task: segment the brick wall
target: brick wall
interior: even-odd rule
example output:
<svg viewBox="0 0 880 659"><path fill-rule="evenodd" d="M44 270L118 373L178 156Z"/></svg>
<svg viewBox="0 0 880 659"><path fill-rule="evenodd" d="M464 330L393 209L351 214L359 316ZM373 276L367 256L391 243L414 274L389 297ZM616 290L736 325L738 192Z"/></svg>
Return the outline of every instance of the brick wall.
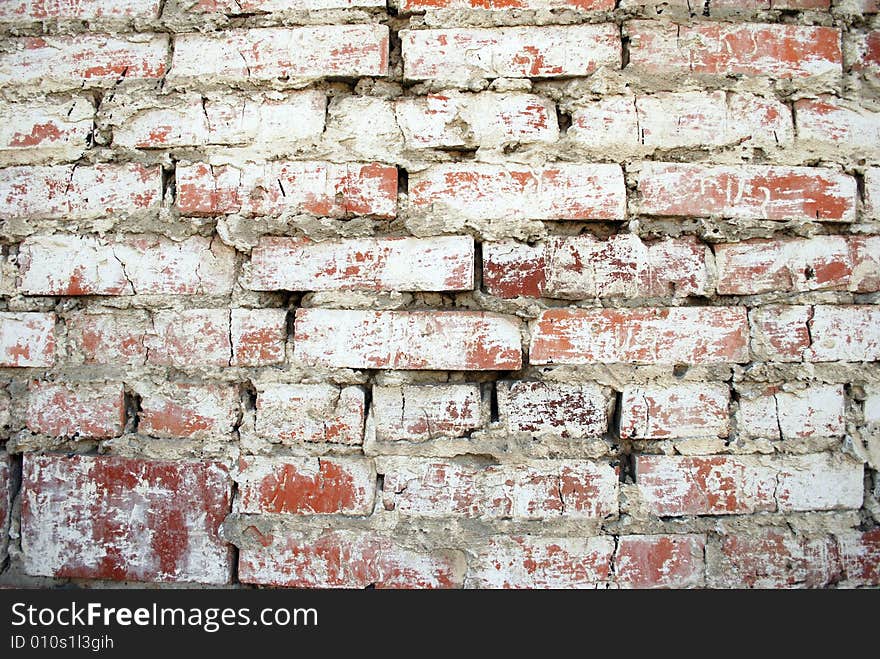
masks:
<svg viewBox="0 0 880 659"><path fill-rule="evenodd" d="M388 0L81 0L72 3L11 0L0 4L0 555L0 586L100 581L316 587L854 587L880 585L880 20L875 0Z"/></svg>

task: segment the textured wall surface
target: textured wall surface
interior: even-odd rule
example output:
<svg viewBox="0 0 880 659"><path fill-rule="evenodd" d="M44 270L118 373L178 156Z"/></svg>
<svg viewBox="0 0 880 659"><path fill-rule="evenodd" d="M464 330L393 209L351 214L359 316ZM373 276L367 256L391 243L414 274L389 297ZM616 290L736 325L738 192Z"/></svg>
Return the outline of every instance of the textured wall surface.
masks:
<svg viewBox="0 0 880 659"><path fill-rule="evenodd" d="M6 0L0 3L0 529L0 585L140 583L320 587L859 587L880 585L880 23L877 0L388 0L137 0Z"/></svg>

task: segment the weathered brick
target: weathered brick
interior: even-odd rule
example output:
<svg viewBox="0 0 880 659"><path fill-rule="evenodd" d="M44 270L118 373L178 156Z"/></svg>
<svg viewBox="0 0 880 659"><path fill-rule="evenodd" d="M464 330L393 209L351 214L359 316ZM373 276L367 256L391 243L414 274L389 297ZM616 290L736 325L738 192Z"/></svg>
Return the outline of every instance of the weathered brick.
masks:
<svg viewBox="0 0 880 659"><path fill-rule="evenodd" d="M547 538L515 535L511 536L491 536L485 543L471 549L475 557L468 576L469 585L478 588L532 589L593 588L611 579L611 565L615 547L612 537L603 536L568 538Z"/></svg>
<svg viewBox="0 0 880 659"><path fill-rule="evenodd" d="M531 364L654 363L674 364L739 363L748 362L748 327L745 307L679 307L675 308L608 309L555 309L542 312L533 328L529 360Z"/></svg>
<svg viewBox="0 0 880 659"><path fill-rule="evenodd" d="M239 462L239 470L235 478L238 488L237 510L242 513L274 513L303 515L326 514L366 515L372 513L376 490L376 474L372 461L361 458L284 458L244 457Z"/></svg>
<svg viewBox="0 0 880 659"><path fill-rule="evenodd" d="M165 76L169 40L167 35L135 35L123 38L100 34L82 33L68 36L47 36L15 38L5 40L10 49L0 61L0 85L39 84L43 89L75 89L84 86L107 86L121 80L154 80Z"/></svg>
<svg viewBox="0 0 880 659"><path fill-rule="evenodd" d="M622 148L630 152L649 152L656 148L719 147L739 145L770 147L791 143L794 131L790 110L781 102L749 94L717 92L666 92L636 96L607 96L577 108L572 114L572 125L567 134L576 144L595 150Z"/></svg>
<svg viewBox="0 0 880 659"><path fill-rule="evenodd" d="M794 106L797 118L798 141L810 144L843 146L860 152L869 153L880 151L880 112L872 112L853 103L845 103L832 96L824 96L818 99L802 99L797 101Z"/></svg>
<svg viewBox="0 0 880 659"><path fill-rule="evenodd" d="M6 21L28 19L40 20L53 19L79 19L83 20L109 18L158 18L161 0L48 0L9 0L0 5L0 20Z"/></svg>
<svg viewBox="0 0 880 659"><path fill-rule="evenodd" d="M659 516L712 515L746 514L757 512L856 509L862 505L862 464L839 455L811 454L773 457L738 456L636 456L636 484L650 511Z"/></svg>
<svg viewBox="0 0 880 659"><path fill-rule="evenodd" d="M782 391L777 387L771 387L752 395L740 393L737 427L739 432L748 436L775 439L802 439L812 437L830 437L845 435L844 411L845 403L843 385L812 385L806 389L798 391Z"/></svg>
<svg viewBox="0 0 880 659"><path fill-rule="evenodd" d="M880 585L880 529L876 528L863 533L856 532L837 535L840 559L848 584L858 586L875 586Z"/></svg>
<svg viewBox="0 0 880 659"><path fill-rule="evenodd" d="M405 78L417 80L457 81L477 77L537 78L565 76L587 76L601 67L619 68L621 63L621 45L619 30L613 24L564 26L489 28L454 28L400 31Z"/></svg>
<svg viewBox="0 0 880 659"><path fill-rule="evenodd" d="M123 385L118 383L95 384L32 381L28 388L26 415L26 426L32 432L57 437L66 437L88 439L102 439L116 437L123 433L126 418Z"/></svg>
<svg viewBox="0 0 880 659"><path fill-rule="evenodd" d="M601 519L617 516L618 478L614 468L607 464L582 461L542 461L531 464L503 465L479 467L459 463L387 457L383 462L385 480L382 499L385 508L407 516L434 518L452 516L483 519L545 520L562 518L573 519Z"/></svg>
<svg viewBox="0 0 880 659"><path fill-rule="evenodd" d="M148 363L159 366L171 366L179 368L202 366L229 366L232 354L230 336L230 311L226 309L188 309L180 311L158 311L153 316L153 330L145 338L144 343L148 351L147 356Z"/></svg>
<svg viewBox="0 0 880 659"><path fill-rule="evenodd" d="M239 395L237 387L217 384L167 383L156 389L141 392L138 432L152 437L169 438L210 439L231 433L239 417Z"/></svg>
<svg viewBox="0 0 880 659"><path fill-rule="evenodd" d="M839 553L834 539L828 536L813 537L797 536L785 531L771 529L753 534L740 534L724 536L718 548L710 544L711 557L708 572L708 586L715 588L759 588L824 587L840 581L842 577Z"/></svg>
<svg viewBox="0 0 880 659"><path fill-rule="evenodd" d="M234 15L271 13L292 10L310 10L341 9L359 7L385 7L385 0L298 0L294 2L290 0L198 0L188 10L194 12L214 12Z"/></svg>
<svg viewBox="0 0 880 659"><path fill-rule="evenodd" d="M473 288L474 270L474 242L471 236L439 236L430 238L364 238L333 241L315 242L307 238L264 237L252 251L246 286L253 290L328 291L337 290L416 291L469 290Z"/></svg>
<svg viewBox="0 0 880 659"><path fill-rule="evenodd" d="M319 138L325 127L326 98L323 92L315 89L288 93L280 98L273 95L257 96L227 93L214 95L187 94L175 99L173 103L159 107L148 106L131 110L123 106L113 111L113 144L133 148L167 148L210 145L256 145L262 149L279 151L299 142Z"/></svg>
<svg viewBox="0 0 880 659"><path fill-rule="evenodd" d="M85 153L92 128L94 109L92 103L84 98L73 98L65 101L36 100L27 102L0 103L0 160L4 163L26 163L46 159L61 161L77 160Z"/></svg>
<svg viewBox="0 0 880 659"><path fill-rule="evenodd" d="M784 24L750 24L698 23L690 26L652 21L630 21L625 27L630 39L630 59L629 66L639 71L658 74L688 74L766 76L785 79L842 73L841 34L838 28Z"/></svg>
<svg viewBox="0 0 880 659"><path fill-rule="evenodd" d="M434 9L481 9L503 11L510 9L566 9L588 11L609 11L615 8L615 0L400 0L400 11L415 12Z"/></svg>
<svg viewBox="0 0 880 659"><path fill-rule="evenodd" d="M727 437L730 429L729 412L730 393L727 385L710 383L690 383L667 386L640 386L628 385L623 388L620 415L620 436L635 439L661 439L695 437Z"/></svg>
<svg viewBox="0 0 880 659"><path fill-rule="evenodd" d="M304 442L324 442L353 445L362 443L365 408L365 393L360 387L339 387L327 384L289 384L273 383L259 386L257 394L255 431L259 436L286 444Z"/></svg>
<svg viewBox="0 0 880 659"><path fill-rule="evenodd" d="M294 356L307 364L349 368L455 370L518 370L522 365L521 343L518 319L493 313L462 311L449 312L439 311L409 312L387 311L357 311L301 308L296 311L294 343Z"/></svg>
<svg viewBox="0 0 880 659"><path fill-rule="evenodd" d="M810 334L807 326L812 314L812 307L806 306L766 305L752 309L749 313L749 321L751 336L751 350L759 360L786 362L801 361L804 350L810 345Z"/></svg>
<svg viewBox="0 0 880 659"><path fill-rule="evenodd" d="M855 179L834 170L815 167L790 167L757 165L709 166L699 164L643 163L639 177L640 210L643 214L664 216L721 217L737 219L798 220L852 222L855 218L857 192Z"/></svg>
<svg viewBox="0 0 880 659"><path fill-rule="evenodd" d="M714 248L718 279L717 287L720 294L744 295L786 291L803 292L815 290L845 290L855 292L870 292L880 290L880 238L873 236L832 236L828 235L809 238L748 240L740 243L717 244Z"/></svg>
<svg viewBox="0 0 880 659"><path fill-rule="evenodd" d="M858 34L853 35L854 55L851 64L851 70L859 72L863 71L870 72L876 72L878 66L880 66L880 30L873 30Z"/></svg>
<svg viewBox="0 0 880 659"><path fill-rule="evenodd" d="M146 312L124 313L93 313L75 312L65 317L68 333L68 353L81 359L85 364L144 365L147 359L147 333L153 327Z"/></svg>
<svg viewBox="0 0 880 659"><path fill-rule="evenodd" d="M432 385L374 386L372 390L372 405L371 414L376 439L381 442L409 441L420 442L443 437L461 437L472 431L485 427L489 422L489 409L478 384L446 384Z"/></svg>
<svg viewBox="0 0 880 659"><path fill-rule="evenodd" d="M288 28L235 29L213 34L188 33L175 36L172 64L168 79L177 84L208 78L217 83L229 83L278 80L287 81L306 80L327 76L385 76L388 71L389 31L387 25L322 25Z"/></svg>
<svg viewBox="0 0 880 659"><path fill-rule="evenodd" d="M812 316L809 322L811 341L809 348L804 351L804 360L815 362L840 361L875 361L880 359L880 306L866 305L835 306L827 305L818 305L813 308Z"/></svg>
<svg viewBox="0 0 880 659"><path fill-rule="evenodd" d="M866 169L864 177L864 215L866 219L880 220L880 167L872 167Z"/></svg>
<svg viewBox="0 0 880 659"><path fill-rule="evenodd" d="M614 560L615 572L615 580L619 585L636 588L688 588L704 586L705 563L704 559L705 537L698 535L631 535L619 537Z"/></svg>
<svg viewBox="0 0 880 659"><path fill-rule="evenodd" d="M49 236L28 237L21 245L19 252L20 281L19 290L25 294L48 295L200 294L207 295L228 295L233 288L235 269L235 251L219 241L197 236L178 242L159 237L141 236L125 237L114 243L95 237L57 234Z"/></svg>
<svg viewBox="0 0 880 659"><path fill-rule="evenodd" d="M619 165L603 164L578 164L560 163L537 168L508 165L452 163L433 166L409 177L409 200L413 209L428 211L436 209L470 219L505 218L545 219L550 220L600 219L622 220L626 212L626 192L622 171Z"/></svg>
<svg viewBox="0 0 880 659"><path fill-rule="evenodd" d="M755 308L750 314L753 349L759 358L784 362L875 361L880 357L880 308L873 305L817 305L813 306L767 306Z"/></svg>
<svg viewBox="0 0 880 659"><path fill-rule="evenodd" d="M553 434L568 438L600 437L607 432L610 400L607 390L597 385L520 381L502 381L497 384L497 394L499 415L508 432L527 432L535 434Z"/></svg>
<svg viewBox="0 0 880 659"><path fill-rule="evenodd" d="M166 462L103 456L25 455L23 469L21 538L26 574L71 578L222 584L230 582L232 568L230 547L220 538L219 527L231 509L231 484L225 466L211 462Z"/></svg>
<svg viewBox="0 0 880 659"><path fill-rule="evenodd" d="M629 9L647 7L658 14L672 10L678 16L692 16L696 13L701 13L705 16L718 17L741 17L759 14L771 10L827 10L830 6L830 0L714 0L708 5L699 6L688 4L688 0L622 0L619 7ZM835 9L843 9L840 4Z"/></svg>
<svg viewBox="0 0 880 659"><path fill-rule="evenodd" d="M55 363L55 313L17 313L1 312L0 317L0 367L49 367Z"/></svg>
<svg viewBox="0 0 880 659"><path fill-rule="evenodd" d="M235 213L247 216L280 215L287 213L308 213L313 215L343 218L358 215L377 215L381 217L392 217L396 214L397 168L379 164L281 161L266 163L247 163L241 166L197 164L178 166L176 172L178 196L177 202L181 213L196 216L208 216Z"/></svg>
<svg viewBox="0 0 880 659"><path fill-rule="evenodd" d="M403 97L395 103L396 118L409 148L471 148L475 147L496 148L512 143L523 144L555 142L558 137L559 130L555 107L552 101L538 95L519 93L497 93L463 94L453 91L424 96Z"/></svg>
<svg viewBox="0 0 880 659"><path fill-rule="evenodd" d="M232 356L229 365L252 367L265 366L282 363L285 357L285 350L287 335L287 309L232 309L231 314L231 322L229 334L231 340Z"/></svg>
<svg viewBox="0 0 880 659"><path fill-rule="evenodd" d="M161 176L159 167L136 164L98 164L91 166L64 165L40 167L11 167L0 170L0 219L33 221L51 219L70 221L117 217L157 210L161 199Z"/></svg>
<svg viewBox="0 0 880 659"><path fill-rule="evenodd" d="M603 242L589 235L552 237L534 246L513 241L487 242L482 244L483 266L483 283L489 293L504 298L521 296L569 299L588 299L598 297L650 297L708 295L712 292L710 269L711 252L707 246L692 238L666 239L649 245L633 234L618 234Z"/></svg>
<svg viewBox="0 0 880 659"><path fill-rule="evenodd" d="M10 458L8 454L4 452L0 452L0 562L6 562L9 537L10 511L12 506L13 486L10 470Z"/></svg>
<svg viewBox="0 0 880 659"><path fill-rule="evenodd" d="M300 588L440 588L460 587L464 577L464 561L447 552L412 549L400 543L397 538L366 531L326 530L315 538L294 531L284 536L263 535L254 529L254 534L259 536L259 544L241 549L239 556L239 578L243 583Z"/></svg>

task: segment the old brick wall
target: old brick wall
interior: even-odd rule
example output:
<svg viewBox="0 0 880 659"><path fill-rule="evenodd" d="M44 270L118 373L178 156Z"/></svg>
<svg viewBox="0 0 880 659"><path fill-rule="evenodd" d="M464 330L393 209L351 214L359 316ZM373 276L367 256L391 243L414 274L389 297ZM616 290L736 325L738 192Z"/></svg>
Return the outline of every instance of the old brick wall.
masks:
<svg viewBox="0 0 880 659"><path fill-rule="evenodd" d="M135 0L5 0L0 3L0 437L0 584L135 582L366 587L850 587L880 584L880 20L876 0L394 0Z"/></svg>

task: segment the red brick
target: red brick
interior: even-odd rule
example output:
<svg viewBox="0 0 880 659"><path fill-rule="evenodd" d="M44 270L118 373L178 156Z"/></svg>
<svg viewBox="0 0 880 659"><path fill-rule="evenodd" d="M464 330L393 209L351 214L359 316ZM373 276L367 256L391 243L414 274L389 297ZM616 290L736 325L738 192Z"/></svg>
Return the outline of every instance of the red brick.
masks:
<svg viewBox="0 0 880 659"><path fill-rule="evenodd" d="M231 581L231 548L220 538L218 530L231 508L231 484L224 466L211 462L166 462L103 456L24 455L22 493L22 547L26 574L70 578L223 584Z"/></svg>
<svg viewBox="0 0 880 659"><path fill-rule="evenodd" d="M512 218L558 220L591 219L622 220L626 212L626 192L622 171L619 165L601 164L582 165L562 163L536 168L488 164L449 163L433 166L421 172L412 174L409 181L409 202L415 211L444 211L469 219Z"/></svg>
<svg viewBox="0 0 880 659"><path fill-rule="evenodd" d="M55 361L55 313L18 313L0 312L0 367L51 367Z"/></svg>
<svg viewBox="0 0 880 659"><path fill-rule="evenodd" d="M619 538L614 560L616 583L633 588L690 588L704 586L705 563L704 559L705 537L698 535L632 535Z"/></svg>
<svg viewBox="0 0 880 659"><path fill-rule="evenodd" d="M326 98L322 90L295 91L284 95L239 95L226 90L218 94L187 94L169 97L160 107L155 107L157 99L133 98L134 94L127 96L115 96L101 104L112 107L112 114L109 118L113 133L113 144L130 148L149 149L212 145L255 145L265 154L282 153L301 142L319 138L325 128Z"/></svg>
<svg viewBox="0 0 880 659"><path fill-rule="evenodd" d="M274 513L304 515L327 514L368 515L372 513L376 492L376 474L372 461L361 458L281 458L243 457L239 462L239 471L236 477L238 488L238 499L237 508L240 513Z"/></svg>
<svg viewBox="0 0 880 659"><path fill-rule="evenodd" d="M596 297L650 297L707 295L712 293L709 266L711 255L709 248L693 238L668 239L648 245L633 234L618 234L603 242L589 235L552 237L534 247L514 241L490 242L483 243L483 283L489 293L504 298L521 296L569 299L588 299Z"/></svg>
<svg viewBox="0 0 880 659"><path fill-rule="evenodd" d="M610 309L555 309L542 312L533 328L529 360L531 364L654 363L672 364L741 363L749 361L746 309L742 307L679 307L675 308Z"/></svg>
<svg viewBox="0 0 880 659"><path fill-rule="evenodd" d="M68 332L68 353L81 359L85 364L144 365L147 359L147 348L146 337L152 326L149 316L145 312L125 313L104 313L94 314L79 312L68 315L65 320Z"/></svg>
<svg viewBox="0 0 880 659"><path fill-rule="evenodd" d="M232 309L231 314L231 326L229 331L232 343L232 357L229 365L254 367L278 364L284 362L287 333L287 311L283 309Z"/></svg>
<svg viewBox="0 0 880 659"><path fill-rule="evenodd" d="M303 213L340 219L360 215L377 215L381 217L392 217L396 214L397 168L379 164L281 161L261 164L247 163L238 168L232 165L213 166L205 164L178 166L176 171L179 209L184 215L207 216L235 213L247 216L279 215L289 213Z"/></svg>
<svg viewBox="0 0 880 659"><path fill-rule="evenodd" d="M134 35L128 38L121 38L108 35L83 33L69 36L47 36L6 39L9 49L0 63L0 85L40 84L44 88L67 89L114 84L119 80L157 80L165 75L169 40L166 35Z"/></svg>
<svg viewBox="0 0 880 659"><path fill-rule="evenodd" d="M55 160L76 160L83 155L87 147L95 110L91 102L83 98L74 98L63 101L36 101L9 103L0 103L0 154L4 162L25 163L47 158Z"/></svg>
<svg viewBox="0 0 880 659"><path fill-rule="evenodd" d="M721 17L740 17L758 14L763 16L763 12L771 10L827 10L830 6L830 0L712 0L709 5L698 5L688 4L688 0L647 0L647 6L658 15L669 9L678 10L677 16L684 15L692 16L704 12L704 16ZM623 0L620 6L627 9L646 6L646 0ZM838 4L838 10L843 8Z"/></svg>
<svg viewBox="0 0 880 659"><path fill-rule="evenodd" d="M307 238L264 237L252 251L246 286L253 290L330 291L335 290L415 291L471 290L474 282L474 242L471 236L440 236L431 238L365 238L334 241L314 242Z"/></svg>
<svg viewBox="0 0 880 659"><path fill-rule="evenodd" d="M395 104L396 119L403 133L406 145L411 148L471 148L475 147L498 148L508 144L554 143L560 135L554 102L540 96L531 94L482 92L478 94L464 94L454 91L446 91L440 94L399 98Z"/></svg>
<svg viewBox="0 0 880 659"><path fill-rule="evenodd" d="M699 23L690 26L650 21L632 21L625 25L630 38L630 68L656 74L689 73L693 74L767 76L774 78L800 78L825 74L842 74L841 33L837 28L786 24L749 24Z"/></svg>
<svg viewBox="0 0 880 659"><path fill-rule="evenodd" d="M780 588L803 587L812 588L825 587L842 580L839 552L833 538L826 536L811 538L775 530L767 530L756 534L738 534L723 537L708 570L708 586L715 588Z"/></svg>
<svg viewBox="0 0 880 659"><path fill-rule="evenodd" d="M871 292L880 290L880 236L816 236L811 238L751 240L737 243L715 245L715 252L719 294L741 295L788 291L803 292L815 290L843 290L855 292Z"/></svg>
<svg viewBox="0 0 880 659"><path fill-rule="evenodd" d="M374 386L372 390L372 403L371 418L376 439L381 442L420 442L443 437L462 437L471 431L480 429L488 425L490 416L487 402L483 398L480 387L476 384L445 384L431 385Z"/></svg>
<svg viewBox="0 0 880 659"><path fill-rule="evenodd" d="M464 575L464 561L448 552L409 548L401 544L398 539L368 531L326 530L316 537L310 537L302 533L292 532L285 536L264 535L250 527L259 540L253 547L241 548L239 556L239 578L243 583L300 588L451 588L462 586Z"/></svg>
<svg viewBox="0 0 880 659"><path fill-rule="evenodd" d="M880 66L880 30L873 30L865 33L854 35L854 53L855 57L851 65L852 71L864 71L876 75L877 67Z"/></svg>
<svg viewBox="0 0 880 659"><path fill-rule="evenodd" d="M727 437L730 429L729 410L730 393L727 385L710 383L690 383L668 386L638 386L628 385L623 388L620 415L620 437L635 439L662 439L696 437Z"/></svg>
<svg viewBox="0 0 880 659"><path fill-rule="evenodd" d="M637 456L636 461L636 483L643 499L653 514L660 516L715 515L745 514L759 512L849 509L858 509L862 503L862 465L853 460L827 454L759 457L753 456L706 456L702 457L676 456Z"/></svg>
<svg viewBox="0 0 880 659"><path fill-rule="evenodd" d="M501 381L497 385L499 415L508 432L527 432L535 434L553 434L568 438L600 437L607 432L610 401L607 389L591 384L572 384L548 382L514 381Z"/></svg>
<svg viewBox="0 0 880 659"><path fill-rule="evenodd" d="M181 368L200 366L228 366L232 357L230 338L230 311L226 309L188 309L181 311L157 311L153 317L153 331L145 338L145 344L148 350L148 364L160 366L171 366Z"/></svg>
<svg viewBox="0 0 880 659"><path fill-rule="evenodd" d="M235 83L239 82L305 80L327 76L385 76L388 71L389 31L387 26L378 24L354 24L350 25L321 25L291 28L234 29L214 34L191 33L175 35L174 50L169 80L176 84L208 78L217 83Z"/></svg>
<svg viewBox="0 0 880 659"><path fill-rule="evenodd" d="M235 386L212 384L167 383L157 389L144 391L141 395L138 432L152 437L171 438L210 439L231 434L239 416L239 393Z"/></svg>
<svg viewBox="0 0 880 659"><path fill-rule="evenodd" d="M596 25L490 28L453 28L418 30L402 30L400 34L404 64L404 76L409 79L422 80L458 81L476 77L493 78L501 77L516 78L588 76L602 66L619 69L621 61L621 46L619 30L612 24Z"/></svg>
<svg viewBox="0 0 880 659"><path fill-rule="evenodd" d="M751 393L740 393L737 428L740 433L747 436L774 439L802 439L812 437L842 437L846 432L844 419L845 405L843 385L821 385L815 384L804 390L782 391L777 387L769 387L762 391Z"/></svg>
<svg viewBox="0 0 880 659"><path fill-rule="evenodd" d="M566 538L546 538L516 535L491 536L485 543L473 548L476 557L468 576L469 586L478 588L531 589L595 588L611 579L611 564L614 551L614 542L612 538L603 536Z"/></svg>
<svg viewBox="0 0 880 659"><path fill-rule="evenodd" d="M0 219L15 219L31 221L50 219L70 221L117 217L157 210L161 199L161 177L159 167L149 167L138 164L98 164L93 166L64 165L41 167L11 167L0 170Z"/></svg>
<svg viewBox="0 0 880 659"><path fill-rule="evenodd" d="M870 153L880 150L880 112L872 112L853 103L844 103L832 96L824 96L818 99L802 99L797 101L794 106L797 118L798 140L802 143L811 144L843 146L856 151Z"/></svg>
<svg viewBox="0 0 880 659"><path fill-rule="evenodd" d="M235 251L219 241L197 236L178 242L159 237L127 237L113 243L95 237L56 234L51 236L29 237L21 244L19 254L20 279L19 290L25 294L56 295L200 294L207 295L228 295L232 290L235 273Z"/></svg>
<svg viewBox="0 0 880 659"><path fill-rule="evenodd" d="M382 498L384 507L405 516L434 518L449 517L484 519L544 520L557 519L604 519L617 516L618 478L614 468L607 464L579 461L539 461L529 465L468 466L460 463L402 458L386 458L378 469L385 476Z"/></svg>
<svg viewBox="0 0 880 659"><path fill-rule="evenodd" d="M261 437L287 444L303 442L324 442L336 444L357 445L362 443L365 408L365 395L363 389L353 386L343 388L327 384L291 384L273 383L260 385L257 394L255 431Z"/></svg>
<svg viewBox="0 0 880 659"><path fill-rule="evenodd" d="M77 19L126 18L158 18L161 0L77 0L73 1L45 0L9 0L0 5L0 20L34 19L38 20L55 19Z"/></svg>
<svg viewBox="0 0 880 659"><path fill-rule="evenodd" d="M457 311L453 312L435 311L357 311L301 308L296 311L294 343L294 356L306 364L346 368L440 370L517 370L522 366L521 343L518 321L511 317L485 312Z"/></svg>
<svg viewBox="0 0 880 659"><path fill-rule="evenodd" d="M12 506L13 490L13 485L10 470L10 456L4 452L0 452L0 562L6 562L9 537L10 511Z"/></svg>
<svg viewBox="0 0 880 659"><path fill-rule="evenodd" d="M612 11L615 7L615 0L400 0L400 12L415 12L434 9L481 9L503 11L510 9L532 9L536 10L549 9L567 9L587 11Z"/></svg>
<svg viewBox="0 0 880 659"><path fill-rule="evenodd" d="M875 528L867 532L842 534L837 537L841 562L848 584L859 586L875 586L880 585L880 528Z"/></svg>
<svg viewBox="0 0 880 659"><path fill-rule="evenodd" d="M33 381L29 385L26 416L26 425L31 432L57 437L66 437L86 439L102 439L116 437L123 433L126 419L123 384L89 384Z"/></svg>
<svg viewBox="0 0 880 659"><path fill-rule="evenodd" d="M639 177L638 191L641 197L640 210L642 214L666 216L719 217L738 219L801 220L849 222L854 220L857 194L855 179L833 170L813 167L792 167L753 165L725 166L708 166L696 164L643 163Z"/></svg>

